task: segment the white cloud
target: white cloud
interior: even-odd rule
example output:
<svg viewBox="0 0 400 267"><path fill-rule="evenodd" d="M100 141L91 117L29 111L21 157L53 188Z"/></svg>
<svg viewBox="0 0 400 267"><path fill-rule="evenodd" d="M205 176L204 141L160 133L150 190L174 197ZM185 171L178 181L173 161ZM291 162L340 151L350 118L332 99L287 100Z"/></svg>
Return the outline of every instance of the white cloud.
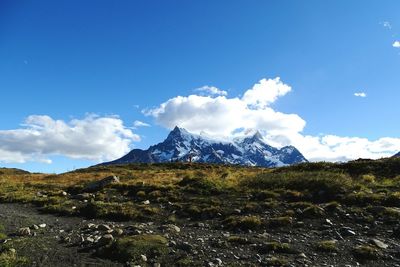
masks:
<svg viewBox="0 0 400 267"><path fill-rule="evenodd" d="M354 96L358 97L362 97L363 98L367 97L367 94L364 92L357 92L353 94L355 95Z"/></svg>
<svg viewBox="0 0 400 267"><path fill-rule="evenodd" d="M197 95L179 96L172 98L153 109L144 111L145 115L153 117L158 124L170 129L177 125L195 133L205 132L209 135L232 137L246 129L259 129L269 144L278 147L289 145L295 145L310 161L345 161L358 158L377 158L390 156L400 150L400 138L381 138L374 141L358 137L343 137L332 135L311 136L302 134L306 124L305 120L296 114L287 114L275 110L269 106L280 97L285 95L291 91L291 87L281 82L279 78L273 79L263 79L245 92L241 98L237 97L229 98L225 96L201 96ZM365 94L360 93L361 98Z"/></svg>
<svg viewBox="0 0 400 267"><path fill-rule="evenodd" d="M136 127L150 127L151 125L147 123L137 120L133 122L135 128Z"/></svg>
<svg viewBox="0 0 400 267"><path fill-rule="evenodd" d="M400 48L400 41L395 41L392 46L395 48Z"/></svg>
<svg viewBox="0 0 400 267"><path fill-rule="evenodd" d="M130 150L130 144L134 141L139 141L140 137L124 126L122 121L117 117L101 117L94 115L88 115L82 119L74 119L68 122L57 120L45 115L31 115L25 121L21 128L12 130L0 130L0 162L17 162L22 163L28 161L51 162L48 157L54 155L62 155L70 158L79 159L85 159L97 161L110 160L122 156Z"/></svg>
<svg viewBox="0 0 400 267"><path fill-rule="evenodd" d="M385 21L380 24L384 25L382 26L390 30L392 29L392 26L390 22L389 21Z"/></svg>
<svg viewBox="0 0 400 267"><path fill-rule="evenodd" d="M273 79L262 79L250 89L245 92L242 99L246 104L260 108L266 107L277 100L277 98L285 95L291 91L291 87L281 82L279 77Z"/></svg>
<svg viewBox="0 0 400 267"><path fill-rule="evenodd" d="M290 91L290 87L286 86L278 78L273 80L262 80L251 89L247 90L242 98L228 98L224 96L219 96L215 97L207 96L191 95L187 97L178 96L167 101L156 108L143 112L147 115L151 115L155 118L157 123L169 128L178 125L194 132L199 132L203 131L215 135L230 135L238 129L243 128L269 129L269 131L278 132L299 132L305 127L305 121L295 114L287 114L275 111L267 105L274 102L279 95L283 95Z"/></svg>
<svg viewBox="0 0 400 267"><path fill-rule="evenodd" d="M202 87L194 89L194 91L203 92L206 94L214 96L215 95L227 96L227 92L223 90L221 90L216 87L212 86L207 86L207 85Z"/></svg>

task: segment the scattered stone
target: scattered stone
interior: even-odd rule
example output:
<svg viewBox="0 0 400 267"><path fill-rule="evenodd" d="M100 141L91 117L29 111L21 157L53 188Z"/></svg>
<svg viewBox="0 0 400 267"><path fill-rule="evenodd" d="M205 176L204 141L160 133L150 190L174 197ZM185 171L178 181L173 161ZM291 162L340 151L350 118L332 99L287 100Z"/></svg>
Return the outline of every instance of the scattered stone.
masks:
<svg viewBox="0 0 400 267"><path fill-rule="evenodd" d="M86 226L86 229L93 229L98 227L96 225L92 223L88 223Z"/></svg>
<svg viewBox="0 0 400 267"><path fill-rule="evenodd" d="M220 258L217 258L213 260L213 263L218 266L221 266L223 262L222 261Z"/></svg>
<svg viewBox="0 0 400 267"><path fill-rule="evenodd" d="M350 228L348 227L342 227L341 229L340 227L340 232L341 236L345 237L354 236L357 234Z"/></svg>
<svg viewBox="0 0 400 267"><path fill-rule="evenodd" d="M19 229L17 233L20 236L30 236L31 234L30 228L28 227L23 227Z"/></svg>
<svg viewBox="0 0 400 267"><path fill-rule="evenodd" d="M182 230L177 226L173 224L166 224L168 225L164 225L159 228L162 230L164 230L178 233Z"/></svg>
<svg viewBox="0 0 400 267"><path fill-rule="evenodd" d="M384 249L388 248L388 245L381 241L377 239L374 238L370 240L370 243L378 247L379 248Z"/></svg>
<svg viewBox="0 0 400 267"><path fill-rule="evenodd" d="M301 253L297 255L297 257L302 258L306 258L308 257L304 254L306 253Z"/></svg>
<svg viewBox="0 0 400 267"><path fill-rule="evenodd" d="M33 230L38 230L39 228L39 226L35 224L34 225L33 224L31 228L33 228Z"/></svg>
<svg viewBox="0 0 400 267"><path fill-rule="evenodd" d="M147 256L142 254L141 256L141 260L145 262L147 262Z"/></svg>
<svg viewBox="0 0 400 267"><path fill-rule="evenodd" d="M177 243L176 248L184 251L189 253L193 251L193 246L187 242L183 242L178 244Z"/></svg>
<svg viewBox="0 0 400 267"><path fill-rule="evenodd" d="M86 193L82 193L80 194L75 195L71 198L75 199L80 200L82 201L87 200L94 197L94 195L92 194Z"/></svg>
<svg viewBox="0 0 400 267"><path fill-rule="evenodd" d="M46 224L44 223L40 224L39 225L40 228L45 228L46 226Z"/></svg>
<svg viewBox="0 0 400 267"><path fill-rule="evenodd" d="M104 246L110 244L112 241L113 243L114 237L110 234L106 234L102 236L98 241L98 245L100 246Z"/></svg>
<svg viewBox="0 0 400 267"><path fill-rule="evenodd" d="M123 235L124 231L122 229L118 228L116 229L115 229L111 232L114 233L114 234L119 236Z"/></svg>
<svg viewBox="0 0 400 267"><path fill-rule="evenodd" d="M118 177L116 176L110 176L98 181L96 181L91 183L83 189L83 191L88 192L93 192L98 191L111 184L120 183L120 181Z"/></svg>
<svg viewBox="0 0 400 267"><path fill-rule="evenodd" d="M107 231L111 230L111 227L109 225L103 224L101 224L97 226L97 230L102 231Z"/></svg>
<svg viewBox="0 0 400 267"><path fill-rule="evenodd" d="M147 205L151 204L150 203L150 201L148 200L146 200L142 202L142 204Z"/></svg>

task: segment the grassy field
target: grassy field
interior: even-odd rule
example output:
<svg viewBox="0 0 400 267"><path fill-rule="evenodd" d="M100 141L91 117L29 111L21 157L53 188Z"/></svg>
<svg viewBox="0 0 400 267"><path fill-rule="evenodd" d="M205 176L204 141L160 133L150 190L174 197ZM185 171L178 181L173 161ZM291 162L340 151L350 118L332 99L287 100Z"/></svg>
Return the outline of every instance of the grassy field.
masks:
<svg viewBox="0 0 400 267"><path fill-rule="evenodd" d="M288 167L272 169L204 164L173 163L169 164L134 164L130 165L93 167L57 175L49 174L34 174L15 169L0 169L0 203L32 203L42 212L66 216L77 216L87 218L100 218L116 221L167 222L179 225L184 220L198 221L215 220L227 231L245 231L261 229L273 229L293 225L294 221L320 217L341 207L345 207L355 213L367 212L366 220L398 221L400 217L400 159L384 159L376 161L360 160L343 164L323 163L309 163ZM164 237L150 236L148 237L126 237L118 239L109 249L102 248L103 254L114 260L139 257L142 251L136 251L139 243L146 251L148 246L159 251L161 257L168 257ZM95 192L88 192L84 190L87 184L114 174L120 178L120 183L115 183ZM316 251L337 251L336 242L329 240L320 240L313 246ZM240 236L231 236L227 242L234 244L246 244L248 240ZM3 250L0 261L18 261L7 251ZM285 209L276 209L274 216L264 217L262 212L281 206ZM355 248L355 256L366 251ZM0 227L0 239L5 236Z"/></svg>

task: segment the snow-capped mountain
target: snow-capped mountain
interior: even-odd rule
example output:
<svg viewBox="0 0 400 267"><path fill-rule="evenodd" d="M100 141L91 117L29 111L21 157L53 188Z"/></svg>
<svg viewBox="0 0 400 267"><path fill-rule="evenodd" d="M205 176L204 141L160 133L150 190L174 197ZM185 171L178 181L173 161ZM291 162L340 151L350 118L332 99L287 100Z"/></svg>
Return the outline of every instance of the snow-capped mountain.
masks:
<svg viewBox="0 0 400 267"><path fill-rule="evenodd" d="M183 128L175 127L164 141L150 147L146 150L134 149L126 155L114 161L108 162L102 164L146 163L185 161L211 163L236 164L250 166L254 166L275 167L289 165L308 161L304 157L294 146L288 146L278 149L265 143L261 134L257 131L240 138L236 138L231 141L226 141L216 140L202 135L198 135L190 133Z"/></svg>

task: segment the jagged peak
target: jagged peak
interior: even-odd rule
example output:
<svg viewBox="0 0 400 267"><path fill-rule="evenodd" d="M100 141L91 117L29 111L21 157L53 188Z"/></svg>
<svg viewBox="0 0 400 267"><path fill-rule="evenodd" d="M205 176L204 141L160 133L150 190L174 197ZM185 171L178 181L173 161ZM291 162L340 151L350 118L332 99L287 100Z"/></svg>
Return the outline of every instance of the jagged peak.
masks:
<svg viewBox="0 0 400 267"><path fill-rule="evenodd" d="M265 143L264 139L262 135L259 130L255 129L248 129L244 131L243 130L242 134L235 138L234 139L235 142L240 143L244 141L247 142L258 142Z"/></svg>
<svg viewBox="0 0 400 267"><path fill-rule="evenodd" d="M178 136L184 137L182 136L187 135L191 135L186 129L176 126L175 126L171 132L169 134L167 138L168 139L174 138Z"/></svg>

